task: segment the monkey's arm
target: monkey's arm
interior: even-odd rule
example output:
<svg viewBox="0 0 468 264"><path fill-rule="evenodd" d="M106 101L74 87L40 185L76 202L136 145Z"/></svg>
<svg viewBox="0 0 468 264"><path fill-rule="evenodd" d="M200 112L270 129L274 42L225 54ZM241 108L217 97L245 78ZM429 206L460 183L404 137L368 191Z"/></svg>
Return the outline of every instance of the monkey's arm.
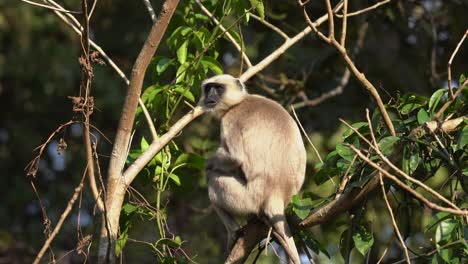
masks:
<svg viewBox="0 0 468 264"><path fill-rule="evenodd" d="M227 151L222 148L218 148L217 152L214 155L207 159L206 163L205 168L208 172L215 172L218 174L238 176L242 174L241 166L240 162L230 155Z"/></svg>

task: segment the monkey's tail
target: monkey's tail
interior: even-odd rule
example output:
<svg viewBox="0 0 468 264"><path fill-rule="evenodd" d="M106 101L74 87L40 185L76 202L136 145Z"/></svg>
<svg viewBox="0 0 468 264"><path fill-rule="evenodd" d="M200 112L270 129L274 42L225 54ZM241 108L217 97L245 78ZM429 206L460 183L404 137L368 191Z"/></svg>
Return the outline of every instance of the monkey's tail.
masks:
<svg viewBox="0 0 468 264"><path fill-rule="evenodd" d="M288 257L289 261L288 263L295 264L300 264L300 260L298 252L291 232L284 214L284 207L282 201L278 200L279 201L270 201L264 210L264 212L269 224L275 232L273 232L278 241L284 249Z"/></svg>

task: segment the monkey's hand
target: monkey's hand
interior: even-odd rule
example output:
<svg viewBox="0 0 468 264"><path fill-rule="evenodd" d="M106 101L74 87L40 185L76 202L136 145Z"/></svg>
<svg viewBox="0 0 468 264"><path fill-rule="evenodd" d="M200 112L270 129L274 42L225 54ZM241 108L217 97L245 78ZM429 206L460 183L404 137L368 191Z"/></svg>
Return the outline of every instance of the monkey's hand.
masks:
<svg viewBox="0 0 468 264"><path fill-rule="evenodd" d="M205 165L205 169L208 171L216 171L220 172L224 174L231 174L239 170L241 166L239 162L238 162L230 156L228 152L226 152L223 148L219 148L214 156L208 158Z"/></svg>

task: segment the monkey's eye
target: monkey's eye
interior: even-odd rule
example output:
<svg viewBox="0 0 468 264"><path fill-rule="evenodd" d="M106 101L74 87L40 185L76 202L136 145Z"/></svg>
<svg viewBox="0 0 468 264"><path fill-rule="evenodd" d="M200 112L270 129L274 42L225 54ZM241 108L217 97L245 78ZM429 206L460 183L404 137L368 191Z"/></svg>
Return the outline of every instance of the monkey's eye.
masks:
<svg viewBox="0 0 468 264"><path fill-rule="evenodd" d="M215 93L222 94L224 91L224 86L214 83L210 84L207 84L205 87L205 94L207 94L211 91L210 90L214 89L217 92Z"/></svg>

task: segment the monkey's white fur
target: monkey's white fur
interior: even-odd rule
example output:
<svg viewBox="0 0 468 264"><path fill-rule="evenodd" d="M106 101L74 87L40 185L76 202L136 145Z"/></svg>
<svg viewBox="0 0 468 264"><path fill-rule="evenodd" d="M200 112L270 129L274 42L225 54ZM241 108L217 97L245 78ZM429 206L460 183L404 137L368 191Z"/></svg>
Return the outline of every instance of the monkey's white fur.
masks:
<svg viewBox="0 0 468 264"><path fill-rule="evenodd" d="M228 75L219 75L204 81L201 88L205 92L205 85L220 85L224 87L224 91L218 103L211 109L221 120L221 145L215 154L206 161L209 197L216 210L227 229L230 243L234 242L234 234L240 227L234 218L254 215L265 218L268 222L281 237L280 242L291 257L289 261L296 264L300 263L299 256L283 211L293 195L299 192L304 180L306 163L306 154L301 135L296 123L282 106L271 100L261 96L248 94L244 86L238 79ZM205 94L200 101L203 106Z"/></svg>

